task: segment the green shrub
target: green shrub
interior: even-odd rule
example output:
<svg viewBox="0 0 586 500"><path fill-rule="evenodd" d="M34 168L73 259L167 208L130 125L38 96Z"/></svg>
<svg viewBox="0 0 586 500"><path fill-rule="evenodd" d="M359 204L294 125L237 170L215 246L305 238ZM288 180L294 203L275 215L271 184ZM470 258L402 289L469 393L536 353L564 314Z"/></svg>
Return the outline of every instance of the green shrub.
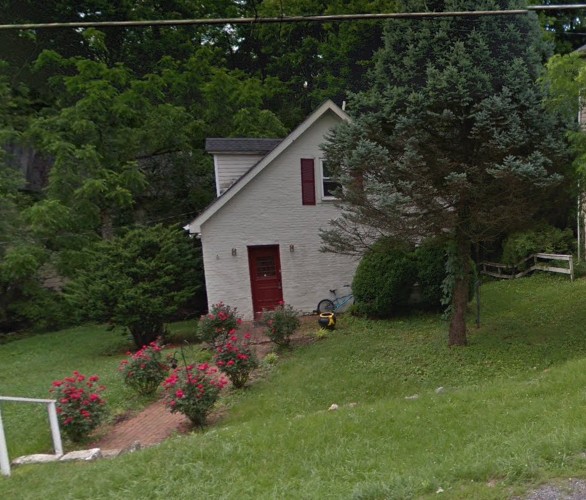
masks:
<svg viewBox="0 0 586 500"><path fill-rule="evenodd" d="M279 357L277 353L273 352L270 352L266 354L267 355L263 358L262 362L264 366L272 366L276 365L279 359Z"/></svg>
<svg viewBox="0 0 586 500"><path fill-rule="evenodd" d="M73 325L75 315L73 314L71 306L66 301L61 293L47 289L37 284L28 286L24 289L25 295L11 305L10 309L14 315L22 320L22 325L36 332L43 332L60 329Z"/></svg>
<svg viewBox="0 0 586 500"><path fill-rule="evenodd" d="M562 230L547 224L544 224L531 230L513 233L507 238L503 244L503 250L502 261L507 264L515 265L532 254L541 252L548 253L571 254L575 249L575 239L571 229L567 229Z"/></svg>
<svg viewBox="0 0 586 500"><path fill-rule="evenodd" d="M363 257L356 271L352 286L355 301L355 305L352 309L355 314L379 318L389 317L406 306L412 290L412 286L417 279L417 271L415 263L408 250L390 246L381 243Z"/></svg>
<svg viewBox="0 0 586 500"><path fill-rule="evenodd" d="M279 304L274 310L264 311L260 322L265 328L266 334L272 342L281 347L288 346L292 335L300 326L299 313L293 309L291 305L285 304Z"/></svg>
<svg viewBox="0 0 586 500"><path fill-rule="evenodd" d="M125 328L130 332L138 349L165 335L164 323L170 321L178 311L192 299L201 282L199 271L201 260L194 242L183 231L176 228L159 226L129 230L124 236L108 241L99 242L86 251L87 264L65 288L68 301L78 312L81 319L100 321L107 320L111 325Z"/></svg>

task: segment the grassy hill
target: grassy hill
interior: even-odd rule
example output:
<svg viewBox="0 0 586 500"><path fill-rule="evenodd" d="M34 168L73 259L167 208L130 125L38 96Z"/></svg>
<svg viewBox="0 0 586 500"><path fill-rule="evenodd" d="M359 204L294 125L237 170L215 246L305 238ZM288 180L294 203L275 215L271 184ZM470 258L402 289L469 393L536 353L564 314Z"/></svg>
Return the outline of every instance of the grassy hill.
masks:
<svg viewBox="0 0 586 500"><path fill-rule="evenodd" d="M447 324L435 315L376 322L342 317L338 330L325 340L301 347L281 357L275 369L244 392L228 394L222 403L228 410L222 421L202 432L172 438L162 445L116 459L88 464L54 464L16 468L11 479L0 478L0 498L197 498L437 498L440 490L443 498L508 498L549 477L586 476L586 292L586 280L571 281L556 277L538 276L522 280L486 284L482 289L482 326L478 330L470 320L470 347L447 348ZM81 328L30 338L0 346L0 393L45 397L50 381L78 369L102 375L111 392L112 405L122 411L130 401L115 372L120 356L106 354L117 351L118 336L95 328ZM29 429L25 417L5 410L8 440L18 437L10 455L43 451L51 440L35 436L40 430L34 415ZM327 411L333 402L340 406L337 411Z"/></svg>

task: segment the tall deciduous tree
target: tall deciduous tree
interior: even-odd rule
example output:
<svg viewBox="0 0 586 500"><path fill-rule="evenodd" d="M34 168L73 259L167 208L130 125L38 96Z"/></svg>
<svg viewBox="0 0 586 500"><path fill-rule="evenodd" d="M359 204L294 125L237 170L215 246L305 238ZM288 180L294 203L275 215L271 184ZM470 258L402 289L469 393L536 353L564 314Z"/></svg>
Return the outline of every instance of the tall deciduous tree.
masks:
<svg viewBox="0 0 586 500"><path fill-rule="evenodd" d="M139 77L123 64L109 66L104 63L80 58L64 59L54 52L44 52L38 64L58 63L59 73L51 80L58 98L54 108L45 110L33 123L29 131L38 148L54 158L48 189L48 199L35 208L33 215L42 221L59 203L60 219L66 227L89 230L99 227L103 239L112 239L114 226L125 215L127 222L134 222L128 214L140 198L142 209L154 206L161 208L161 204L153 203L153 193L158 199L173 197L174 214L197 211L208 201L202 196L198 206L184 204L190 196L180 196L181 202L177 203L176 183L168 181L173 178L191 190L197 189L193 180L206 182L205 173L212 171L209 159L202 157L204 137L218 135L283 136L286 131L276 116L263 108L265 97L271 93L270 81L264 83L237 70L227 70L214 65L217 61L215 51L204 48L195 56L181 63L168 58L163 59L155 72ZM164 185L155 186L162 176L168 178ZM169 214L159 212L151 215L164 217Z"/></svg>
<svg viewBox="0 0 586 500"><path fill-rule="evenodd" d="M384 49L378 53L370 89L352 99L353 122L338 127L325 146L326 156L336 170L343 185L340 196L346 212L324 236L325 248L334 251L358 252L376 236L389 235L418 242L433 236L451 240L455 254L450 261L453 284L449 345L467 344L465 315L469 290L471 245L476 242L491 240L509 229L518 227L531 218L543 200L545 190L560 181L559 169L566 159L564 145L557 124L543 109L541 88L536 84L545 54L537 19L529 16L495 17L473 19L453 18L439 20L391 22L386 26ZM455 0L426 3L433 10L484 10L515 7L510 1L491 2ZM422 2L412 1L405 8L412 11L425 10Z"/></svg>
<svg viewBox="0 0 586 500"><path fill-rule="evenodd" d="M584 111L585 107L586 75L586 51L577 51L566 55L555 54L547 63L547 71L542 80L547 92L547 98L546 103L548 108L562 115L568 123L568 137L576 156L574 164L576 172L583 177L586 173L586 133L584 129L586 118Z"/></svg>

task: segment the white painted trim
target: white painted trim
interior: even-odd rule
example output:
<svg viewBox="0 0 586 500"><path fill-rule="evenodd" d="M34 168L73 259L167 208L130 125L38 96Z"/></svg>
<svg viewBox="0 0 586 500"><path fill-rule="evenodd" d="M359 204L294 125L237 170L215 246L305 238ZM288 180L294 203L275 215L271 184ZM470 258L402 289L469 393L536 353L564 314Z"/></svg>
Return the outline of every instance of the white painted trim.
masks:
<svg viewBox="0 0 586 500"><path fill-rule="evenodd" d="M330 111L337 115L342 121L350 121L350 117L338 106L330 100L327 100L283 140L280 144L249 170L205 210L189 224L189 231L191 234L196 233L201 233L201 226L225 205L235 196L253 179L268 165L292 144L322 116L327 112Z"/></svg>
<svg viewBox="0 0 586 500"><path fill-rule="evenodd" d="M340 198L333 196L326 196L324 190L324 181L323 168L324 158L318 158L319 171L318 172L319 176L320 194L320 200L327 202L336 201Z"/></svg>
<svg viewBox="0 0 586 500"><path fill-rule="evenodd" d="M214 171L214 175L216 190L216 196L219 197L221 193L220 194L219 175L218 164L216 155L213 155Z"/></svg>

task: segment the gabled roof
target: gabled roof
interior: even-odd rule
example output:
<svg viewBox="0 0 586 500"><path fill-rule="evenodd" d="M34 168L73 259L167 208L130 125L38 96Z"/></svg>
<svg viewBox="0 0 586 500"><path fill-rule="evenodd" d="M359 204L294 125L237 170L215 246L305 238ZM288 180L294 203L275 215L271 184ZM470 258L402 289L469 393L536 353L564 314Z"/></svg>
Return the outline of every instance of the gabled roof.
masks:
<svg viewBox="0 0 586 500"><path fill-rule="evenodd" d="M327 100L309 116L295 129L262 159L254 165L239 179L189 224L186 227L191 234L201 233L201 225L208 220L236 195L268 165L292 144L297 139L315 123L318 119L328 112L332 112L344 121L350 121L349 116L338 106L330 100Z"/></svg>
<svg viewBox="0 0 586 500"><path fill-rule="evenodd" d="M207 138L205 142L205 150L209 153L231 153L266 154L275 148L283 139L261 138Z"/></svg>

